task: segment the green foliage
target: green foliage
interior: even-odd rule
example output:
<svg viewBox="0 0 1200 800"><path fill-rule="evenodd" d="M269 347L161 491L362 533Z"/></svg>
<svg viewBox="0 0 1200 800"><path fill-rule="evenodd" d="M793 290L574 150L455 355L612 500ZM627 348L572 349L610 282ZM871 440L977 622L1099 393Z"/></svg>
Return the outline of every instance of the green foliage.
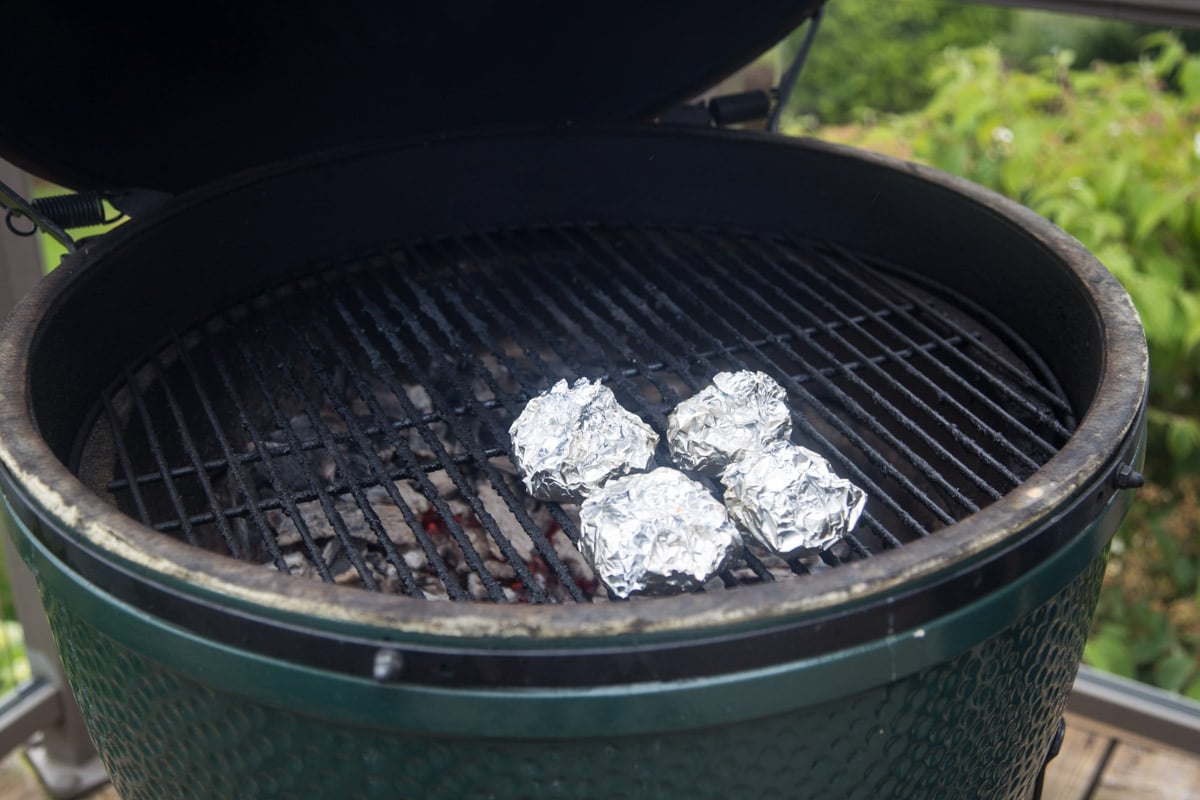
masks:
<svg viewBox="0 0 1200 800"><path fill-rule="evenodd" d="M995 46L945 51L930 72L938 89L923 110L903 115L879 117L861 126L822 129L818 134L928 163L1004 193L1037 211L1081 240L1122 281L1142 317L1152 357L1147 471L1158 484L1146 486L1114 545L1094 631L1084 657L1095 666L1200 698L1200 60L1172 33L1155 33L1142 38L1143 56L1132 63L1079 65L1071 51L1057 50L1020 69L1012 67Z"/></svg>
<svg viewBox="0 0 1200 800"><path fill-rule="evenodd" d="M19 623L12 620L0 620L0 657L0 694L6 693L31 678L31 670L26 654L23 637L23 631Z"/></svg>
<svg viewBox="0 0 1200 800"><path fill-rule="evenodd" d="M1101 669L1147 682L1200 699L1200 579L1200 541L1195 534L1200 528L1200 476L1185 476L1169 489L1152 483L1143 488L1128 521L1115 540L1097 614L1098 623L1085 650L1085 661Z"/></svg>
<svg viewBox="0 0 1200 800"><path fill-rule="evenodd" d="M30 677L30 668L25 651L22 627L15 620L15 611L3 552L0 550L0 694L5 693ZM0 535L7 535L2 530Z"/></svg>
<svg viewBox="0 0 1200 800"><path fill-rule="evenodd" d="M902 111L916 108L932 95L935 85L925 73L923 65L950 44L966 46L982 43L1006 29L1013 12L990 7L954 2L923 0L837 0L828 4L823 21L789 105L789 112L797 115L816 114L825 124L854 120L856 111L864 107L881 111ZM803 38L804 29L793 35L781 50L781 57L789 62Z"/></svg>
<svg viewBox="0 0 1200 800"><path fill-rule="evenodd" d="M1109 19L1034 11L1024 11L1013 16L1009 30L996 39L1008 62L1028 65L1039 57L1068 49L1076 54L1076 63L1085 66L1097 60L1112 63L1137 61L1144 51L1143 37L1154 32L1153 28ZM1200 49L1200 31L1186 31L1181 34L1189 48Z"/></svg>

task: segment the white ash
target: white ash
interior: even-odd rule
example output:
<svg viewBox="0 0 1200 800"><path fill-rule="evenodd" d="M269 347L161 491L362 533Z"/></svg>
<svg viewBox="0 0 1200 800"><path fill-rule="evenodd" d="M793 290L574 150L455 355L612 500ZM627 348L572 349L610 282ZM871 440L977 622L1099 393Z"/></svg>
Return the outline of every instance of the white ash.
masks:
<svg viewBox="0 0 1200 800"><path fill-rule="evenodd" d="M470 566L462 548L442 515L411 479L395 482L396 490L453 581L475 601L490 598L481 576ZM411 572L420 590L431 599L445 599L448 592L415 532L384 487L374 487L365 495L384 535ZM459 531L508 600L520 600L528 592L501 549L466 500L456 491L440 494ZM551 602L570 602L571 596L537 552L531 537L494 487L481 481L474 486L481 504L502 536L508 539L516 555L528 566L533 579L546 593ZM348 495L333 500L335 513L374 579L386 593L405 591L398 567L388 561L382 542L358 504ZM361 586L366 585L319 501L299 504L300 516L337 584ZM595 582L590 568L541 504L525 498L522 505L567 567L576 584L589 593ZM320 578L294 519L278 509L264 515L293 575Z"/></svg>
<svg viewBox="0 0 1200 800"><path fill-rule="evenodd" d="M347 420L326 402L315 423L305 412L291 416L283 427L262 433L263 457L250 466L253 496L247 499L227 476L220 489L236 504L276 500L276 508L234 520L234 532L248 556L278 570L263 535L276 540L286 569L295 576L321 579L312 554L282 496L307 497L324 494L342 531L341 536L319 499L296 502L296 512L335 584L368 586L346 549L351 549L369 577L384 592L403 593L409 589L402 574L407 570L423 596L434 600L449 597L442 575L473 600L495 599L470 564L460 538L474 552L507 601L524 601L531 592L445 468L429 469L421 480L412 477L393 481L384 476L413 472L444 461L440 452L453 458L463 453L445 423L435 418L422 420L427 433L437 438L436 449L415 423L387 429L386 424L413 422L410 410L430 418L434 413L432 398L422 386L405 384L402 388L407 405L376 378L369 378L370 402L346 388L343 408L355 416ZM574 601L569 591L539 553L521 520L491 481L500 481L521 512L555 552L575 549L543 503L527 495L507 457L490 458L486 467L465 461L456 467L462 486L474 496L500 536L508 540L514 558L526 563L528 577L552 602ZM590 569L577 553L564 560L572 580L588 598L597 585ZM374 527L348 488L362 485L362 500L378 520ZM367 431L370 457L359 445ZM327 447L330 436L336 437L333 451ZM251 440L245 450L257 451Z"/></svg>

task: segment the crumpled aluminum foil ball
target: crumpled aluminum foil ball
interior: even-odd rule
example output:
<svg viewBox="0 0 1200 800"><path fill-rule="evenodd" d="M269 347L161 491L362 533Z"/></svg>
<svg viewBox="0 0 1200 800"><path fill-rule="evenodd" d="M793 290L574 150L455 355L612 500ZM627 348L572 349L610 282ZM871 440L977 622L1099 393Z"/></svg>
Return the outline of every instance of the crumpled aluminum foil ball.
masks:
<svg viewBox="0 0 1200 800"><path fill-rule="evenodd" d="M526 489L538 499L562 502L579 502L607 480L614 477L647 470L652 466L659 437L643 420L620 406L610 388L581 377L569 388L566 380L560 380L546 392L531 399L509 429L512 460L522 476Z"/></svg>
<svg viewBox="0 0 1200 800"><path fill-rule="evenodd" d="M580 550L593 565L597 577L617 596L625 599L634 593L662 595L698 589L738 558L743 544L740 534L727 515L725 507L699 483L675 469L659 467L650 472L612 479L588 498L581 507Z"/></svg>
<svg viewBox="0 0 1200 800"><path fill-rule="evenodd" d="M830 547L852 530L860 517L867 499L863 490L849 481L834 474L828 461L811 450L788 442L776 442L731 464L724 472L721 478L726 487L725 503L731 518L757 541L772 551L785 557L822 551Z"/></svg>
<svg viewBox="0 0 1200 800"><path fill-rule="evenodd" d="M747 452L761 449L770 442L785 440L791 435L791 418L784 389L771 377L760 371L718 372L709 386L679 404L669 416L666 437L672 456L681 468L718 476L724 468Z"/></svg>

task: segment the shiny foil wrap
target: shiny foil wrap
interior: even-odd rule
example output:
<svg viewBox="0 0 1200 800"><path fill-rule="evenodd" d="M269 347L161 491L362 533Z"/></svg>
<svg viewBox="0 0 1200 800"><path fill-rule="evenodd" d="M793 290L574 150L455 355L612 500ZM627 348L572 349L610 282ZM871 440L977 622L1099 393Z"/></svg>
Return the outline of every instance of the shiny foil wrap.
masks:
<svg viewBox="0 0 1200 800"><path fill-rule="evenodd" d="M650 472L611 480L586 500L581 507L581 552L594 565L595 574L619 597L625 598L634 593L662 595L697 589L734 561L742 550L742 538L723 507L700 483L671 468L658 468Z"/></svg>
<svg viewBox="0 0 1200 800"><path fill-rule="evenodd" d="M726 487L725 501L730 517L756 540L773 552L786 557L822 551L832 546L855 526L866 503L866 494L850 481L836 476L825 459L812 451L788 442L776 442L731 464L721 476Z"/></svg>
<svg viewBox="0 0 1200 800"><path fill-rule="evenodd" d="M761 449L770 442L786 440L791 434L791 419L783 387L762 371L719 372L708 387L678 405L668 418L667 443L677 464L684 469L719 475L724 468L747 452Z"/></svg>
<svg viewBox="0 0 1200 800"><path fill-rule="evenodd" d="M560 502L578 502L610 478L650 469L659 437L645 422L619 405L611 390L599 383L581 377L570 388L565 380L560 380L548 391L530 400L509 429L512 447L512 458L529 492L536 498Z"/></svg>

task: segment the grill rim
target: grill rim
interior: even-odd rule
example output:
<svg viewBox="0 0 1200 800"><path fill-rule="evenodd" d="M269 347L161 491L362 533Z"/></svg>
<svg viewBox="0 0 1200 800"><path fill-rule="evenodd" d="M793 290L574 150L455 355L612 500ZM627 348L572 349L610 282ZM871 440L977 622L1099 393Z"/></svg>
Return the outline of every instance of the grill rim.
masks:
<svg viewBox="0 0 1200 800"><path fill-rule="evenodd" d="M592 136L609 141L621 133L666 139L701 137L720 146L739 145L800 148L910 177L969 202L1055 256L1088 288L1092 311L1102 323L1104 361L1093 402L1066 446L1020 486L980 512L886 556L848 564L828 574L730 592L656 599L651 602L569 607L494 607L483 604L435 604L312 583L297 591L296 580L184 545L139 524L90 492L50 451L33 420L29 384L30 361L45 322L81 277L101 268L138 237L205 203L221 203L229 190L252 190L256 184L318 164L361 158L403 147L394 143L310 158L256 172L185 195L159 211L91 244L40 283L10 317L0 341L0 431L0 460L38 511L43 542L59 537L122 562L146 582L273 618L341 632L457 641L486 640L493 646L539 639L560 642L618 636L670 639L700 632L787 619L808 619L865 605L897 590L914 589L956 568L966 568L1006 548L1022 533L1043 531L1069 502L1094 491L1101 500L1115 471L1128 463L1130 443L1137 438L1148 370L1144 334L1128 296L1108 271L1076 241L1024 207L961 179L887 157L818 142L784 141L764 135L616 127L568 134L583 141ZM459 146L480 136L439 141L440 146Z"/></svg>
<svg viewBox="0 0 1200 800"><path fill-rule="evenodd" d="M388 679L371 669L381 651L369 651L368 669L347 675L231 647L218 647L194 632L163 621L126 604L111 604L105 592L71 572L25 529L18 528L22 556L37 568L40 582L59 602L71 602L77 613L119 643L168 668L212 688L259 699L285 709L295 703L295 680L305 686L306 710L330 721L377 728L380 719L403 720L406 727L427 733L477 737L479 720L487 717L504 736L528 739L595 737L662 732L755 719L830 702L904 680L923 669L950 660L1021 622L1010 610L1029 595L1030 584L1008 586L959 612L936 620L930 626L873 641L866 646L735 673L717 673L690 680L613 684L504 686L492 680L483 686L431 685L409 679L407 670ZM1109 512L1083 536L1077 536L1031 574L1042 605L1104 558L1102 550L1120 520L1129 496L1113 495ZM389 648L401 657L388 660L403 665L409 651ZM637 697L632 705L613 701ZM525 662L542 662L534 653ZM566 703L574 713L562 714Z"/></svg>

